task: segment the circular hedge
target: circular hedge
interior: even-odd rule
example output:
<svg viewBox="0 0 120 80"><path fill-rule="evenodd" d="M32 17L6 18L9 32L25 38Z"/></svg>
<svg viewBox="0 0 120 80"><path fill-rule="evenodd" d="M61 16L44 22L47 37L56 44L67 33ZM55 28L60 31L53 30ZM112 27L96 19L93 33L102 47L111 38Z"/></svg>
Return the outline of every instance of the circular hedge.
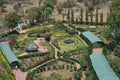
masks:
<svg viewBox="0 0 120 80"><path fill-rule="evenodd" d="M63 41L66 45L67 44L74 43L74 40L70 39L67 39Z"/></svg>

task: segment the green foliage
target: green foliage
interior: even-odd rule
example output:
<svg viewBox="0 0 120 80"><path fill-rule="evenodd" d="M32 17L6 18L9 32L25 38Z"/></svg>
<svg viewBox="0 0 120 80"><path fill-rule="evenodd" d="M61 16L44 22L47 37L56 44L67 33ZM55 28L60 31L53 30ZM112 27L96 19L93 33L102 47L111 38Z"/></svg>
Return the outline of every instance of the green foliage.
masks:
<svg viewBox="0 0 120 80"><path fill-rule="evenodd" d="M112 10L109 15L108 19L108 23L111 28L111 29L118 28L119 28L120 24L119 25L120 19L120 12L119 14L120 11L118 11Z"/></svg>
<svg viewBox="0 0 120 80"><path fill-rule="evenodd" d="M85 15L86 22L88 25L88 8L86 8L86 15L85 13L86 17Z"/></svg>
<svg viewBox="0 0 120 80"><path fill-rule="evenodd" d="M112 32L110 27L105 27L103 31L102 32L102 36L107 39L107 40L111 38L111 32Z"/></svg>
<svg viewBox="0 0 120 80"><path fill-rule="evenodd" d="M5 0L0 0L0 8L5 2Z"/></svg>
<svg viewBox="0 0 120 80"><path fill-rule="evenodd" d="M75 75L75 80L79 80L82 76L82 69L80 69L76 72L78 73Z"/></svg>
<svg viewBox="0 0 120 80"><path fill-rule="evenodd" d="M10 34L12 35L6 36L11 40L16 40L18 35L14 34Z"/></svg>
<svg viewBox="0 0 120 80"><path fill-rule="evenodd" d="M78 33L77 30L73 29L69 29L69 28L65 31L71 35L74 35Z"/></svg>
<svg viewBox="0 0 120 80"><path fill-rule="evenodd" d="M80 62L83 69L85 69L87 66L85 56L84 54L82 57L81 55L81 62Z"/></svg>
<svg viewBox="0 0 120 80"><path fill-rule="evenodd" d="M41 17L42 13L40 8L38 7L32 7L28 9L28 18L32 20L36 19L38 22Z"/></svg>
<svg viewBox="0 0 120 80"><path fill-rule="evenodd" d="M5 80L9 77L9 79L14 80L13 75L12 77L13 72L9 64L3 55L1 49L0 51L0 61L1 61L4 68L7 72L8 77L7 77L0 72L0 76L3 76L1 77L6 79Z"/></svg>
<svg viewBox="0 0 120 80"><path fill-rule="evenodd" d="M117 45L114 50L114 53L116 57L117 55L120 59L120 45Z"/></svg>
<svg viewBox="0 0 120 80"><path fill-rule="evenodd" d="M63 10L62 3L60 3L56 6L57 8L57 10L59 14L61 14Z"/></svg>
<svg viewBox="0 0 120 80"><path fill-rule="evenodd" d="M66 45L67 44L74 43L74 40L70 39L67 39L63 41Z"/></svg>
<svg viewBox="0 0 120 80"><path fill-rule="evenodd" d="M112 2L110 8L110 13L108 17L108 25L110 26L111 30L115 30L116 34L115 35L116 41L118 42L117 38L118 40L120 38L119 34L120 34L119 30L120 26L120 0L112 0Z"/></svg>
<svg viewBox="0 0 120 80"><path fill-rule="evenodd" d="M82 24L83 20L83 8L81 6L80 11L80 21Z"/></svg>
<svg viewBox="0 0 120 80"><path fill-rule="evenodd" d="M53 10L51 7L47 7L44 9L44 13L47 15L51 14Z"/></svg>
<svg viewBox="0 0 120 80"><path fill-rule="evenodd" d="M75 1L73 0L66 0L68 1L64 1L63 6L65 8L70 8L74 6L75 6Z"/></svg>
<svg viewBox="0 0 120 80"><path fill-rule="evenodd" d="M102 26L103 22L103 13L100 13L100 23Z"/></svg>
<svg viewBox="0 0 120 80"><path fill-rule="evenodd" d="M2 73L0 70L0 79L3 80L7 80L11 79L12 80L16 80L12 77L14 76L8 75L10 74Z"/></svg>
<svg viewBox="0 0 120 80"><path fill-rule="evenodd" d="M111 65L118 76L120 79L120 63L119 65L120 58L114 58L116 59L111 59L110 61Z"/></svg>
<svg viewBox="0 0 120 80"><path fill-rule="evenodd" d="M53 9L54 9L54 4L57 2L54 0L48 0L50 1L46 0L43 0L43 4L47 7L49 7Z"/></svg>
<svg viewBox="0 0 120 80"><path fill-rule="evenodd" d="M53 40L52 39L52 43L56 48L60 49L59 43L57 41Z"/></svg>
<svg viewBox="0 0 120 80"><path fill-rule="evenodd" d="M96 12L96 16L95 14L96 18L96 24L98 24L98 9L99 9L97 5Z"/></svg>
<svg viewBox="0 0 120 80"><path fill-rule="evenodd" d="M71 22L74 23L74 12L72 8L71 11Z"/></svg>
<svg viewBox="0 0 120 80"><path fill-rule="evenodd" d="M120 0L112 0L112 4L110 6L111 11L112 10L116 10L116 11L120 10L120 6L119 8L120 4Z"/></svg>
<svg viewBox="0 0 120 80"><path fill-rule="evenodd" d="M69 23L70 19L70 10L68 8L67 16L67 20Z"/></svg>
<svg viewBox="0 0 120 80"><path fill-rule="evenodd" d="M6 16L5 14L4 23L6 25L13 30L14 26L15 28L16 26L20 20L20 16L15 12L12 12L8 13Z"/></svg>

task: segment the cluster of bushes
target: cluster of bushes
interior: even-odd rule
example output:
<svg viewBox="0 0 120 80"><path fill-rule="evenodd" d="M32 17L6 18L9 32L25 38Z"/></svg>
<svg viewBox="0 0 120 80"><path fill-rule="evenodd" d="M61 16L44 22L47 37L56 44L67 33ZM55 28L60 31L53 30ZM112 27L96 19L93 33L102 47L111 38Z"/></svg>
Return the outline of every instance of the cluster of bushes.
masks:
<svg viewBox="0 0 120 80"><path fill-rule="evenodd" d="M76 60L76 59L65 56L63 57L70 60L71 60L80 64L80 61Z"/></svg>
<svg viewBox="0 0 120 80"><path fill-rule="evenodd" d="M79 30L77 31L83 32L87 30L82 28L77 28L73 25L68 25L74 29Z"/></svg>
<svg viewBox="0 0 120 80"><path fill-rule="evenodd" d="M62 55L60 56L70 56L82 53L79 51L81 50L76 50L78 49L67 52L62 53L58 52Z"/></svg>

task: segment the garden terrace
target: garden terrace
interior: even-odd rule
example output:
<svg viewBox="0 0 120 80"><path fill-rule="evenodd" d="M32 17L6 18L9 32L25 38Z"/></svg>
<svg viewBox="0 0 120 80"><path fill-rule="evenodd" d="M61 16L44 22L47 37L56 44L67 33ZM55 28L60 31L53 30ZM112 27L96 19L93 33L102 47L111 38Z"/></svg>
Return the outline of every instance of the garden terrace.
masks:
<svg viewBox="0 0 120 80"><path fill-rule="evenodd" d="M59 42L60 49L59 51L62 54L69 52L80 49L81 51L82 49L86 48L86 45L83 42L79 36L69 36L69 37L64 37L64 38L61 38L60 42ZM66 41L68 41L67 44ZM71 41L69 41L70 39ZM69 43L70 42L70 43ZM69 44L68 43L69 43Z"/></svg>
<svg viewBox="0 0 120 80"><path fill-rule="evenodd" d="M61 75L62 80L65 80L66 76L65 74L61 74L62 73L63 73L67 72L68 76L66 77L70 77L74 78L74 74L77 70L76 64L71 64L71 62L61 61L57 60L53 60L41 66L33 71L34 72L29 73L29 74L27 80L31 80L29 79L28 78L32 78L30 79L33 80L39 79L37 78L41 79L39 78L43 79L44 78L45 79L49 77L53 78L52 74L55 73L56 74L60 74ZM39 77L40 75L40 78Z"/></svg>
<svg viewBox="0 0 120 80"><path fill-rule="evenodd" d="M49 60L50 60L50 58L48 54L44 55L46 54L42 55L42 56L38 54L39 55L34 55L30 57L31 56L27 57L29 56L25 56L21 57L20 61L21 59L20 64L21 65L20 68L24 71L26 71L35 67Z"/></svg>
<svg viewBox="0 0 120 80"><path fill-rule="evenodd" d="M90 58L94 69L99 79L100 80L119 80L119 79L112 69L108 63L108 62L103 54L94 54L90 55Z"/></svg>
<svg viewBox="0 0 120 80"><path fill-rule="evenodd" d="M101 47L103 45L103 41L100 39L95 35L91 32L87 31L86 31L82 33L83 38L86 40L86 38L89 43L90 41L90 45L92 45L94 47Z"/></svg>
<svg viewBox="0 0 120 80"><path fill-rule="evenodd" d="M15 66L18 64L15 62L19 62L19 59L15 56L10 47L8 43L2 42L0 43L0 47L1 49L3 54L8 61L10 65L14 67Z"/></svg>

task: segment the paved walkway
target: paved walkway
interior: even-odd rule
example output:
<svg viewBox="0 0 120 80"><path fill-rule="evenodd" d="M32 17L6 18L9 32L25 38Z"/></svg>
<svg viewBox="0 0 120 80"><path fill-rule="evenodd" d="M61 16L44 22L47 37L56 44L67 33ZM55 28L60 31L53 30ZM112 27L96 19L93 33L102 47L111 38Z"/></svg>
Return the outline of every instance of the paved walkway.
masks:
<svg viewBox="0 0 120 80"><path fill-rule="evenodd" d="M98 54L104 53L103 52L102 48L93 48L93 53Z"/></svg>
<svg viewBox="0 0 120 80"><path fill-rule="evenodd" d="M15 78L15 80L26 80L27 74L27 72L22 72L20 69L17 69L13 70L13 71Z"/></svg>
<svg viewBox="0 0 120 80"><path fill-rule="evenodd" d="M85 72L86 71L82 71L82 78L79 80L85 80L86 77Z"/></svg>
<svg viewBox="0 0 120 80"><path fill-rule="evenodd" d="M48 51L47 48L42 47L44 46L40 46L40 42L45 42L44 38L37 38L39 39L32 41L39 47L38 50L39 52L43 52L43 53Z"/></svg>

